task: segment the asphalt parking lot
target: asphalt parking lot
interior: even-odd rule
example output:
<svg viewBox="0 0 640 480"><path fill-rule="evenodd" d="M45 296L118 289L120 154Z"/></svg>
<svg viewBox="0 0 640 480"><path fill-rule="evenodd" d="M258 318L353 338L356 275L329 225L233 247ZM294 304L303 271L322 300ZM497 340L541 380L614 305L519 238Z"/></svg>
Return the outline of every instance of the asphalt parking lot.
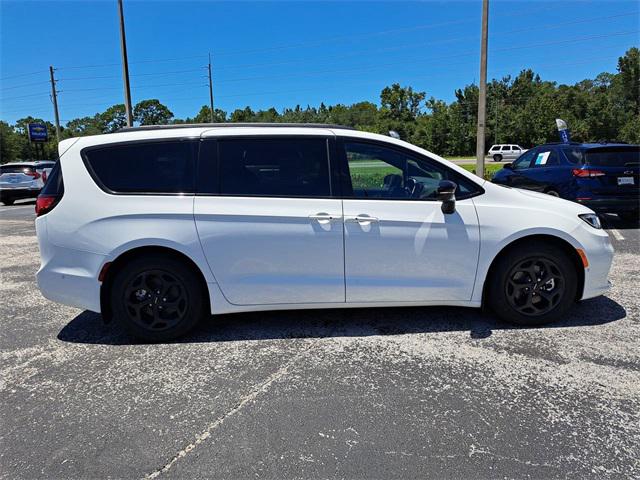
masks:
<svg viewBox="0 0 640 480"><path fill-rule="evenodd" d="M0 316L2 324L0 336L0 478L164 478L625 478L640 477L640 236L638 226L621 224L615 216L605 219L617 253L611 275L613 287L607 296L581 303L561 322L545 328L513 329L474 309L444 308L371 309L239 314L214 318L178 344L142 345L120 333L114 325L103 325L99 315L50 303L40 295L33 278L39 264L32 202L0 209Z"/></svg>

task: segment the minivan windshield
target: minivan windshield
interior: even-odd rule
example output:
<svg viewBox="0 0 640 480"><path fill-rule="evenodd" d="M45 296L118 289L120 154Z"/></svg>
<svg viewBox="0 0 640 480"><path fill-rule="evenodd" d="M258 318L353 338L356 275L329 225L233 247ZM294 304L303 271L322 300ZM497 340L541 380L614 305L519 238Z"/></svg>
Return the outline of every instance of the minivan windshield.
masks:
<svg viewBox="0 0 640 480"><path fill-rule="evenodd" d="M602 149L590 149L585 152L585 164L596 166L619 167L625 167L640 166L640 147L634 146L627 147L617 147Z"/></svg>

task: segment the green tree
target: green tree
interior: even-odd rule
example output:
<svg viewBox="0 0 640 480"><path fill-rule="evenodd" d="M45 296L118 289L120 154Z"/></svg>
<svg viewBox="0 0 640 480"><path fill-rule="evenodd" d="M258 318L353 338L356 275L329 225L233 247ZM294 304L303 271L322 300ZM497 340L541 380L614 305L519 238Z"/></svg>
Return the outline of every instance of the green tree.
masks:
<svg viewBox="0 0 640 480"><path fill-rule="evenodd" d="M140 123L140 125L164 125L169 124L174 115L170 110L157 99L148 99L140 102L135 105L133 114L134 120Z"/></svg>
<svg viewBox="0 0 640 480"><path fill-rule="evenodd" d="M100 114L101 118L101 122L104 126L104 131L107 133L111 133L127 126L126 110L124 104L117 104L110 107L104 112Z"/></svg>

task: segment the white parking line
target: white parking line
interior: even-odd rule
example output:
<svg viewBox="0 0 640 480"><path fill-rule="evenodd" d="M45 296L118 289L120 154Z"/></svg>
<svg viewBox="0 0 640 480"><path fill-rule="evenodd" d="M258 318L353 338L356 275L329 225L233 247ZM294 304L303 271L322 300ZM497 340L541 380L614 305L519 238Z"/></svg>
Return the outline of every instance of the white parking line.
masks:
<svg viewBox="0 0 640 480"><path fill-rule="evenodd" d="M609 232L613 235L615 239L619 241L622 241L626 238L616 229L610 229Z"/></svg>

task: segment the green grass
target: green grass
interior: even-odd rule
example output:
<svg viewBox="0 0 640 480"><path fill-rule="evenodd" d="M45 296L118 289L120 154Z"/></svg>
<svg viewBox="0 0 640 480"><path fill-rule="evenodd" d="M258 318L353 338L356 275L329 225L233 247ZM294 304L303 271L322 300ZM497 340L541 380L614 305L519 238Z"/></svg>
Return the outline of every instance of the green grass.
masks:
<svg viewBox="0 0 640 480"><path fill-rule="evenodd" d="M485 164L485 177L488 181L493 177L496 172L503 167L500 165L489 164ZM475 174L476 166L472 164L465 164L461 165L457 165Z"/></svg>

